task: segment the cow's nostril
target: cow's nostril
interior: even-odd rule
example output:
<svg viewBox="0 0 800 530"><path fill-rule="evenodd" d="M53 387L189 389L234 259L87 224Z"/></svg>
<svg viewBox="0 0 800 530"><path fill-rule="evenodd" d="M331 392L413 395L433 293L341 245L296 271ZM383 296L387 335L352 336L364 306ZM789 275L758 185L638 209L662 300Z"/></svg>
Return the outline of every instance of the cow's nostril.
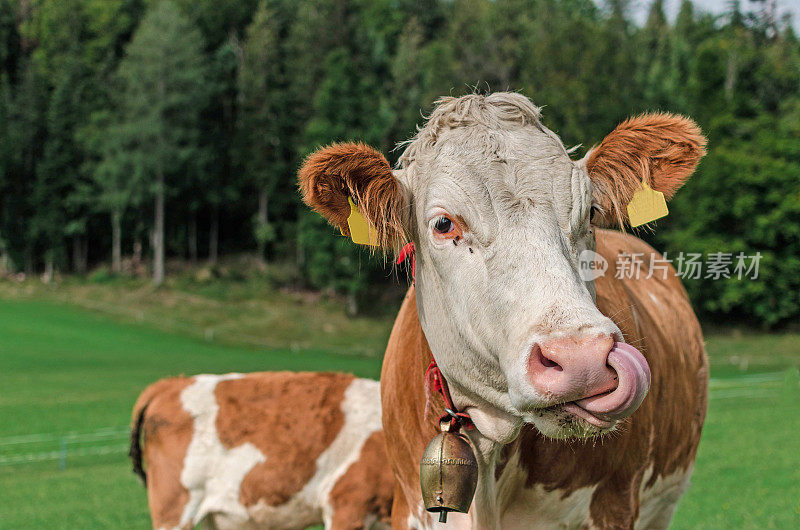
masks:
<svg viewBox="0 0 800 530"><path fill-rule="evenodd" d="M559 371L563 371L562 366L555 361L545 356L539 347L539 354L540 360L539 358L541 364L546 367L555 369Z"/></svg>

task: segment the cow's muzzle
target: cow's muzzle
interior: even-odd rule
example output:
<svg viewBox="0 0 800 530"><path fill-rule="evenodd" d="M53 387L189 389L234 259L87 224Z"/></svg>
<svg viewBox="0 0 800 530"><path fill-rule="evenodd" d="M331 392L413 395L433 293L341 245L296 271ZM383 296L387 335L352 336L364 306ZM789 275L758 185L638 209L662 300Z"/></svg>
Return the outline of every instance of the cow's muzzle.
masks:
<svg viewBox="0 0 800 530"><path fill-rule="evenodd" d="M648 392L652 380L649 365L640 351L631 345L616 341L610 336L604 335L590 338L566 338L534 345L528 361L528 377L539 393L545 396L547 401L601 429L609 428L617 421L631 415L641 404Z"/></svg>

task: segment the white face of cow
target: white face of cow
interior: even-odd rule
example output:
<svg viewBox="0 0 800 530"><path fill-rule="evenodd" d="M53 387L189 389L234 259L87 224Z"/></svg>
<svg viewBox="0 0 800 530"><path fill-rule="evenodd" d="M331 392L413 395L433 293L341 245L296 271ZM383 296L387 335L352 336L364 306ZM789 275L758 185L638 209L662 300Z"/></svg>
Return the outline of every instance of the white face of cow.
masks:
<svg viewBox="0 0 800 530"><path fill-rule="evenodd" d="M420 320L440 368L464 401L481 409L488 405L514 417L533 423L546 434L563 435L565 423L559 420L563 413L557 408L543 412L549 406L586 397L594 389L578 383L564 392L551 386L556 381L533 381L528 365L539 360L541 346L563 339L609 337L605 355L619 331L614 323L599 312L594 303L591 284L584 284L578 273L580 251L595 248L590 220L592 183L584 169L571 160L560 140L540 124L529 103L518 121L526 120L528 125L493 130L481 125L453 128L439 135L435 144L427 149L411 147L413 159L398 176L409 192L417 257L416 290ZM598 369L605 369L605 356L598 363Z"/></svg>
<svg viewBox="0 0 800 530"><path fill-rule="evenodd" d="M592 282L584 283L578 272L580 252L595 248L590 219L593 206L606 221L622 216L620 204L625 204L644 177L658 190L660 174L669 174L669 185L660 187L669 196L688 176L702 153L702 136L691 121L666 115L643 116L635 126L617 128L626 143L615 143L614 131L585 161L573 162L558 137L539 123L539 110L520 94L501 93L444 99L401 157L402 169L375 177L375 152L339 153L348 146L333 146L309 158L300 175L306 201L341 227L346 202L329 200L337 189L354 196L386 245L409 234L416 246L416 297L421 324L439 366L448 381L460 408L467 408L481 433L498 442L509 442L523 422L533 423L544 435L559 437L597 434L612 429L618 420L633 413L649 387L649 370L642 354L622 342L619 328L595 307ZM672 149L681 131L665 130L686 128L696 139L678 139L697 152ZM632 174L635 167L651 168L650 175ZM673 182L677 170L686 174L679 183ZM661 127L639 132L653 123ZM676 170L673 159L684 164Z"/></svg>

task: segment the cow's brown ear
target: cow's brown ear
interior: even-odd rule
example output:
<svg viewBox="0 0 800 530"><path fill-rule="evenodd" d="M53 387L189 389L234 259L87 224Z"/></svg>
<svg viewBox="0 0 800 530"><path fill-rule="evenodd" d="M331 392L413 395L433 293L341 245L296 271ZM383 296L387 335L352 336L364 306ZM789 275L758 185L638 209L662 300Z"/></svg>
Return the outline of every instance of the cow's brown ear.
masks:
<svg viewBox="0 0 800 530"><path fill-rule="evenodd" d="M615 128L601 143L590 151L584 159L586 168L594 187L593 200L597 208L593 223L599 226L623 225L628 220L627 205L644 180L651 188L663 193L669 200L691 175L705 152L706 139L697 124L688 118L668 113L650 113L627 119Z"/></svg>
<svg viewBox="0 0 800 530"><path fill-rule="evenodd" d="M349 236L349 230L347 220L351 212L348 197L352 198L362 214L375 232L377 243L384 248L398 248L405 242L402 221L402 190L386 158L372 147L359 143L340 143L319 149L306 159L299 171L299 186L304 202Z"/></svg>

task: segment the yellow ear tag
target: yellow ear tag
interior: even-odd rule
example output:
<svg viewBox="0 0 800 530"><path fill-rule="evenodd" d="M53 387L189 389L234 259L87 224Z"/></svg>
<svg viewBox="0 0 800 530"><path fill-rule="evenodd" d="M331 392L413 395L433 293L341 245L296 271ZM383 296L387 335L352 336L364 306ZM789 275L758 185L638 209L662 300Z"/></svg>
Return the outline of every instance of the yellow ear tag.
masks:
<svg viewBox="0 0 800 530"><path fill-rule="evenodd" d="M648 186L646 182L642 182L642 189L636 190L632 198L627 207L628 215L631 227L637 227L668 215L668 208L663 193L652 189Z"/></svg>
<svg viewBox="0 0 800 530"><path fill-rule="evenodd" d="M349 196L348 201L350 205L351 211L350 215L347 220L351 238L354 243L372 246L378 246L377 239L377 235L375 231L367 222L353 201Z"/></svg>

